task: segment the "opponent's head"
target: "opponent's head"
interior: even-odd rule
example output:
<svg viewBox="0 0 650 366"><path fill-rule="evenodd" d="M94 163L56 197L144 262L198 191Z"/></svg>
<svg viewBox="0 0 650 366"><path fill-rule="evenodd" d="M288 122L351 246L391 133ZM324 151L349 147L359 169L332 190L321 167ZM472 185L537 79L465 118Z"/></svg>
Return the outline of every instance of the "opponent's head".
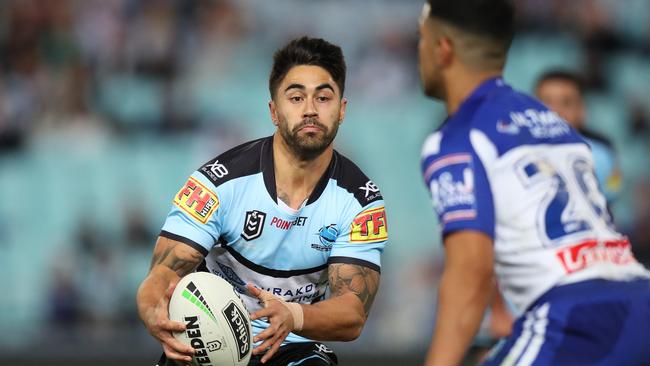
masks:
<svg viewBox="0 0 650 366"><path fill-rule="evenodd" d="M271 98L269 105L273 122L278 128L281 137L293 153L302 160L311 160L323 153L331 144L344 117L346 101L343 97L345 82L346 66L341 48L322 39L303 37L292 41L275 53L273 65L269 80L269 87Z"/></svg>
<svg viewBox="0 0 650 366"><path fill-rule="evenodd" d="M561 70L552 70L543 74L538 80L535 89L535 93L538 98L552 110L556 112L564 119L576 129L584 127L586 111L582 96L584 89L584 84L582 78L578 75L569 71Z"/></svg>
<svg viewBox="0 0 650 366"><path fill-rule="evenodd" d="M429 0L425 3L420 19L420 30L419 53L420 75L425 94L440 99L444 99L444 92L445 75L452 69L462 65L464 69L473 72L501 71L504 67L507 55L514 33L514 9L509 0Z"/></svg>

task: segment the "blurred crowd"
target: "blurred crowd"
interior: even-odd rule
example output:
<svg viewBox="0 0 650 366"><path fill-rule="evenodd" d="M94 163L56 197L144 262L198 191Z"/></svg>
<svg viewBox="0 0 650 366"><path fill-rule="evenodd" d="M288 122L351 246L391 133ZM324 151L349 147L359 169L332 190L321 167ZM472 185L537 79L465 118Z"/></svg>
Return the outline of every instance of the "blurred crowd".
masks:
<svg viewBox="0 0 650 366"><path fill-rule="evenodd" d="M63 135L72 144L81 146L81 155L97 141L127 141L135 136L172 137L189 134L228 137L230 145L260 134L248 129L249 120L259 118L246 112L253 103L263 105L268 99L266 80L273 50L289 39L302 34L324 35L343 46L349 67L348 89L357 99L398 109L400 102L420 93L417 71L417 17L422 1L334 1L330 2L193 0L0 0L0 158L19 157L53 135ZM620 120L610 121L624 138L614 140L622 161L631 160L626 138L633 139L640 148L633 153L646 157L650 146L650 0L517 0L520 37L569 37L574 40L581 60L578 66L588 82L588 93L619 102ZM90 217L77 223L67 261L58 258L50 264L47 317L53 325L97 324L138 323L132 300L134 284L146 273L148 257L159 228L141 219L143 214L124 211L122 246L104 241L101 224ZM639 259L650 265L650 171L647 160L637 159L645 165L623 172L629 197L621 209L631 212L620 228L631 236ZM410 270L404 269L385 285L400 288L400 280L416 283L434 281L439 265L425 260ZM623 85L612 71L613 60L622 56L639 64L648 75L637 75L649 85ZM125 266L137 266L131 282L123 280ZM379 304L377 309L387 309L398 304ZM80 277L78 263L84 263ZM393 317L386 322L402 322Z"/></svg>

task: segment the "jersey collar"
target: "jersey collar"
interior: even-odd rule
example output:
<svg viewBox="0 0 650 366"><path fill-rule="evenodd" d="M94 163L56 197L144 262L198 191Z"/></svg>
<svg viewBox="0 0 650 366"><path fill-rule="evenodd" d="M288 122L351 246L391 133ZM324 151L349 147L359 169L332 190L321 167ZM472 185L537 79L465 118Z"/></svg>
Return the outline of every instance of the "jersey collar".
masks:
<svg viewBox="0 0 650 366"><path fill-rule="evenodd" d="M490 78L484 81L476 88L472 92L460 105L454 114L447 117L443 122L436 130L440 130L447 125L449 121L462 114L466 109L471 108L474 102L478 100L497 88L505 87L509 87L505 82L501 76Z"/></svg>
<svg viewBox="0 0 650 366"><path fill-rule="evenodd" d="M277 202L277 189L275 179L274 163L273 144L273 140L274 136L273 135L267 138L262 147L260 160L261 168L266 189L274 202ZM334 151L330 162L327 169L320 178L310 196L306 204L308 205L316 201L321 195L325 189L329 181L329 179L333 177L336 167L338 159L338 153Z"/></svg>
<svg viewBox="0 0 650 366"><path fill-rule="evenodd" d="M458 110L459 112L465 106L475 100L484 96L494 90L498 88L504 87L508 87L508 86L500 75L496 77L490 78L482 82L461 104Z"/></svg>

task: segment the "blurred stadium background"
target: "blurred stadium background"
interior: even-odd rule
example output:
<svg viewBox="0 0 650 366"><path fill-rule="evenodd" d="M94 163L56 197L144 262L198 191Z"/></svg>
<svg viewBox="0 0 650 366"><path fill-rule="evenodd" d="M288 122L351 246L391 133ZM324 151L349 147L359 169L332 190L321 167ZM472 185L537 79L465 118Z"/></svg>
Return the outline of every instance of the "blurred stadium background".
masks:
<svg viewBox="0 0 650 366"><path fill-rule="evenodd" d="M385 253L381 290L362 338L350 344L333 344L345 365L419 364L432 332L436 285L443 261L437 227L419 172L419 150L424 137L445 118L441 105L421 97L416 59L417 23L422 1L322 1L20 0L0 0L0 340L0 365L152 365L160 349L137 319L134 292L147 271L154 241L170 206L171 197L194 169L216 154L250 139L273 133L267 110L267 80L273 51L293 37L305 34L324 37L342 46L348 63L348 115L337 140L337 148L358 163L382 188L389 213L391 242ZM610 137L617 149L624 178L622 196L613 204L617 226L631 237L639 259L650 262L650 0L518 0L518 34L509 56L506 77L514 86L530 92L536 78L549 67L560 66L585 73L588 81L588 127Z"/></svg>

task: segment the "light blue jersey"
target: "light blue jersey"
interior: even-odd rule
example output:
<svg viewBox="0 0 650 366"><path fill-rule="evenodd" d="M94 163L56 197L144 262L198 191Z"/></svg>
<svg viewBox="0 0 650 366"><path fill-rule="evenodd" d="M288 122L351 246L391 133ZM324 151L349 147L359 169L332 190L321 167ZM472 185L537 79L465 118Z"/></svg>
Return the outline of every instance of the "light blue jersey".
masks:
<svg viewBox="0 0 650 366"><path fill-rule="evenodd" d="M351 263L380 271L380 257L387 240L387 224L382 195L374 183L364 175L356 165L335 151L328 168L303 206L298 210L293 210L277 199L273 159L272 136L241 145L213 159L191 175L174 199L174 204L160 235L188 244L206 256L204 269L220 276L229 281L240 294L250 312L260 309L257 298L250 296L245 288L246 283L251 283L288 301L306 304L315 303L327 297L328 265L334 263ZM269 323L256 319L252 324L255 335L267 327ZM290 343L310 340L291 333L284 341Z"/></svg>

